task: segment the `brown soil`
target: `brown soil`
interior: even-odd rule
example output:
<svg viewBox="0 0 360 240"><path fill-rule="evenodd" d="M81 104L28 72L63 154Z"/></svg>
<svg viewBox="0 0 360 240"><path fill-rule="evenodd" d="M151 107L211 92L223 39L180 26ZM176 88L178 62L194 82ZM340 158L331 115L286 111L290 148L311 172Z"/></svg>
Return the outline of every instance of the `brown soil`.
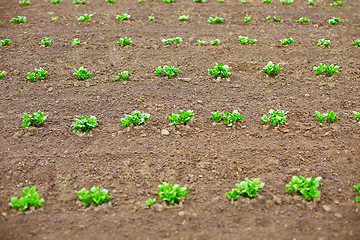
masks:
<svg viewBox="0 0 360 240"><path fill-rule="evenodd" d="M170 4L149 0L140 4L135 1L119 1L111 5L102 0L90 0L85 4L77 7L69 0L55 6L49 1L35 1L29 6L22 6L17 1L3 0L0 5L0 39L11 38L12 46L0 47L0 71L8 72L1 82L0 195L0 239L360 239L359 203L355 202L356 193L353 186L360 182L360 127L352 113L353 109L359 111L360 49L352 47L351 42L359 36L359 0L347 0L342 8L328 6L332 1L322 0L314 6L308 6L306 1L295 0L294 6L282 5L276 0L269 4L263 4L258 0L246 4L228 0L221 4L214 0L201 4L188 0ZM291 195L283 188L293 175L323 177L320 199L308 202L298 195ZM189 187L189 194L179 205L167 206L157 197L157 203L149 209L144 203L147 199L156 197L157 187L162 181ZM11 197L20 195L23 187L31 183L36 185L46 204L36 211L16 212L8 205ZM253 200L241 198L232 203L224 195L245 178L259 177L265 184L263 191ZM92 186L110 189L112 198L110 202L99 207L84 208L74 192ZM278 129L263 126L259 118L271 108L288 111L287 126ZM213 124L210 112L238 109L245 117L242 123L228 128L224 123ZM153 118L143 126L123 129L119 119L135 110L150 113ZM99 127L84 135L72 133L71 122L84 115L98 117ZM166 115L189 109L194 111L196 120L186 127L170 127ZM42 127L27 129L22 128L22 115L40 110L50 115ZM217 82L208 73L208 68L213 68L216 62L229 65L232 69L231 79ZM342 68L334 77L316 76L311 69L320 63L337 64ZM323 112L333 110L340 116L335 124L318 124L314 115L315 109ZM167 64L181 68L178 78L159 77L153 72L155 68ZM32 83L25 79L26 73L40 67L50 71L45 80ZM270 78L261 70L270 60L284 68L278 76ZM80 81L73 75L74 69L82 66L94 73L91 79ZM115 74L129 69L132 74L128 82L112 82ZM183 38L181 45L165 47L160 39L179 36ZM257 45L241 45L237 40L238 35L258 39ZM197 39L209 41L217 38L222 42L219 46L197 46ZM117 45L120 36L132 37L133 44L124 48ZM223 17L226 23L213 25L206 23L209 16ZM81 23L75 18L85 13L94 14L90 23ZM45 48L37 45L43 37L53 38L53 45ZM316 47L319 38L331 39L331 48ZM9 23L11 17L27 16L27 24ZM126 12L131 15L131 21L119 22L114 16ZM280 46L279 40L291 36L295 41L291 46ZM340 24L331 27L326 21L333 16L343 19ZM71 41L76 37L88 45L71 47ZM267 15L280 16L281 22L265 21ZM177 17L186 13L192 18L187 22L180 22ZM311 23L300 24L295 21L301 17L310 17ZM251 22L245 25L243 16L251 16ZM162 136L161 129L167 129L171 134ZM147 21L152 13L156 22ZM54 24L51 17L60 17Z"/></svg>

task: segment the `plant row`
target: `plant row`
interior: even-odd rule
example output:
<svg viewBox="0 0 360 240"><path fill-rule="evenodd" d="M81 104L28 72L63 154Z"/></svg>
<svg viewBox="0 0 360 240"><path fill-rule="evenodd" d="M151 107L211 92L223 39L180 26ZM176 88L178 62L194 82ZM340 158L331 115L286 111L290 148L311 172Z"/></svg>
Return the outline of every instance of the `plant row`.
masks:
<svg viewBox="0 0 360 240"><path fill-rule="evenodd" d="M323 185L320 183L321 177L318 177L314 179L311 177L305 178L301 176L293 176L292 179L284 188L292 194L298 192L308 201L318 198L320 194L319 187ZM37 208L43 205L45 201L44 198L40 198L35 186L30 187L24 187L22 195L20 198L16 197L12 197L9 205L17 210L26 211L32 207ZM231 191L226 193L226 197L230 199L237 200L240 196L252 198L256 197L258 193L260 193L265 184L260 182L258 178L251 180L245 177L245 181L235 184L236 188L232 189ZM172 185L164 182L158 186L158 191L157 195L168 204L179 203L182 199L188 195L189 190L185 187L181 187L177 184ZM78 199L87 207L93 204L97 206L109 201L111 198L107 189L102 189L101 192L99 187L92 187L89 191L84 188L77 192ZM148 206L152 205L156 202L156 198L150 198L144 203ZM357 192L360 193L360 183L354 186ZM356 196L356 201L360 203L360 196Z"/></svg>

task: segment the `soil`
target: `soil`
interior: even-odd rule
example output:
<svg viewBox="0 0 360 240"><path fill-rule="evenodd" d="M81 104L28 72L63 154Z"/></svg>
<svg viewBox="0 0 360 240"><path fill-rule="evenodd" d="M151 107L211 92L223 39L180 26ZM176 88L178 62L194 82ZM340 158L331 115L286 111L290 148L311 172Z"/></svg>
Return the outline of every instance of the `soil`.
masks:
<svg viewBox="0 0 360 240"><path fill-rule="evenodd" d="M359 36L360 1L347 0L341 8L328 6L332 1L322 0L309 7L306 1L296 0L293 5L281 5L279 0L267 5L258 0L241 5L240 0L219 3L214 0L202 4L187 0L177 0L172 4L149 0L143 3L122 0L110 5L103 0L90 0L84 5L76 6L69 0L56 5L46 1L33 1L30 6L22 6L17 1L3 0L0 5L0 39L11 38L11 46L0 47L0 71L7 71L0 83L0 123L1 127L0 148L0 239L297 239L360 239L360 215L354 185L360 183L360 127L351 111L359 111L360 49L350 45ZM321 196L312 202L297 194L291 195L284 187L294 175L322 177ZM23 186L35 185L46 203L36 211L17 212L8 205L11 197L21 195ZM246 177L259 179L266 184L257 198L231 201L224 195ZM78 199L75 192L93 186L109 189L112 197L109 203L96 207L85 208ZM157 185L163 182L189 187L189 195L178 204L169 206L157 197ZM214 124L210 114L216 110L231 111L235 109L245 116L241 123L229 128L225 123ZM289 111L287 122L283 127L263 126L260 117L270 109ZM99 126L87 134L74 134L71 124L77 117L97 116ZM122 128L120 119L135 110L151 114L151 120L138 127ZM196 119L187 126L169 127L168 114L192 109ZM41 127L22 128L23 114L39 111L48 113L48 118ZM231 68L231 78L219 81L207 73L216 63L228 64ZM340 65L340 72L330 77L324 75L316 76L312 68L320 63ZM333 110L340 118L333 124L319 124L314 115L315 110L322 112ZM177 78L158 77L153 70L167 64L181 68ZM34 82L26 81L26 73L40 67L50 72L45 80ZM268 77L261 69L270 61L280 64L282 71L275 77ZM94 75L89 79L81 82L72 73L82 65ZM176 46L164 46L161 39L182 36L183 42ZM132 72L127 82L112 82L115 76L126 69ZM241 45L236 39L240 35L258 39L256 45ZM119 48L117 41L124 36L132 38L133 44ZM330 48L319 47L315 44L320 38L331 39ZM27 24L12 24L10 18L26 15ZM224 18L224 24L207 24L210 15ZM280 46L279 39L291 37L296 41L290 46ZM94 13L91 22L78 22L77 16ZM131 14L130 21L116 21L115 16L122 13ZM54 44L45 48L38 44L45 37L51 38ZM338 25L330 26L326 21L333 16L343 19ZM73 38L78 38L88 45L70 46ZM143 203L150 198L157 198L156 204L149 208ZM178 19L181 14L191 15L189 21L181 23ZM310 17L311 23L295 23L301 17ZM222 41L219 46L210 46L209 42L215 39ZM268 15L280 17L281 21L265 20ZM208 41L205 47L198 46L199 39ZM251 23L243 23L244 16L251 16ZM156 16L154 22L147 21L150 15ZM169 130L168 136L161 133L163 129ZM51 17L59 17L55 23Z"/></svg>

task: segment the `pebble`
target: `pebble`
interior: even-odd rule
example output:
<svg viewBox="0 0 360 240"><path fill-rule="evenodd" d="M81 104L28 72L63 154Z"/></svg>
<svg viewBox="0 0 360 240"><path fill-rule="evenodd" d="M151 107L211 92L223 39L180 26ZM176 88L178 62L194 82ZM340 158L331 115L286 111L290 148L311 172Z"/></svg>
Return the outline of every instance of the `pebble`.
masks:
<svg viewBox="0 0 360 240"><path fill-rule="evenodd" d="M342 214L339 213L335 213L334 216L338 218L342 218Z"/></svg>
<svg viewBox="0 0 360 240"><path fill-rule="evenodd" d="M166 129L162 129L161 131L161 135L169 135L170 134L168 130Z"/></svg>
<svg viewBox="0 0 360 240"><path fill-rule="evenodd" d="M184 216L185 214L185 212L183 211L181 211L177 214L180 216Z"/></svg>
<svg viewBox="0 0 360 240"><path fill-rule="evenodd" d="M331 207L327 205L323 205L323 207L326 212L330 212L331 211Z"/></svg>
<svg viewBox="0 0 360 240"><path fill-rule="evenodd" d="M46 91L51 92L54 90L53 87L49 87L51 88L47 88L49 89Z"/></svg>

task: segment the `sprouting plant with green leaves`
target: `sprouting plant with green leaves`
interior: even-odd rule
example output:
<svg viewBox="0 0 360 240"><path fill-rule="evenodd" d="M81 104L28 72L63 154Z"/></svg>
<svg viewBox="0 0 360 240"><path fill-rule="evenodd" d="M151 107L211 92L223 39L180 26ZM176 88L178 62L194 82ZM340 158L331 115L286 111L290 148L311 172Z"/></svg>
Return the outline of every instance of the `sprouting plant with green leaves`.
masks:
<svg viewBox="0 0 360 240"><path fill-rule="evenodd" d="M36 77L40 80L42 80L46 78L47 76L48 71L47 73L47 71L40 67L41 68L37 69L35 67L35 71Z"/></svg>
<svg viewBox="0 0 360 240"><path fill-rule="evenodd" d="M280 0L280 3L283 5L287 4L288 5L292 5L294 2L294 0Z"/></svg>
<svg viewBox="0 0 360 240"><path fill-rule="evenodd" d="M90 190L90 191L85 188L84 188L77 192L78 198L81 200L84 205L88 207L92 204L96 205L97 206L102 204L110 200L111 198L107 189L104 189L100 191L99 187L92 187Z"/></svg>
<svg viewBox="0 0 360 240"><path fill-rule="evenodd" d="M360 122L360 113L355 111L353 111L353 115L354 114L356 119Z"/></svg>
<svg viewBox="0 0 360 240"><path fill-rule="evenodd" d="M245 45L245 44L249 43L251 45L255 44L257 41L256 39L250 39L247 37L242 36L238 36L238 41L242 43L241 44Z"/></svg>
<svg viewBox="0 0 360 240"><path fill-rule="evenodd" d="M328 22L330 25L334 25L338 24L341 20L340 18L336 18L334 17L330 19L329 18Z"/></svg>
<svg viewBox="0 0 360 240"><path fill-rule="evenodd" d="M355 39L353 43L351 44L354 46L356 47L354 48L360 47L360 39Z"/></svg>
<svg viewBox="0 0 360 240"><path fill-rule="evenodd" d="M61 0L51 0L51 3L54 4L59 4L63 1Z"/></svg>
<svg viewBox="0 0 360 240"><path fill-rule="evenodd" d="M0 73L0 79L3 79L5 75L5 73L7 72L3 71L1 72Z"/></svg>
<svg viewBox="0 0 360 240"><path fill-rule="evenodd" d="M212 119L216 122L220 122L222 119L222 115L220 111L215 111L217 112L212 112Z"/></svg>
<svg viewBox="0 0 360 240"><path fill-rule="evenodd" d="M182 42L182 38L178 37L176 37L174 38L162 39L162 41L165 45L169 45L174 43L177 44L181 43Z"/></svg>
<svg viewBox="0 0 360 240"><path fill-rule="evenodd" d="M205 3L207 1L205 0L193 0L194 2L201 3Z"/></svg>
<svg viewBox="0 0 360 240"><path fill-rule="evenodd" d="M58 19L58 17L52 17L51 20L53 22L57 21Z"/></svg>
<svg viewBox="0 0 360 240"><path fill-rule="evenodd" d="M219 39L215 39L215 40L210 41L210 45L214 45L212 46L219 45L220 44L220 40Z"/></svg>
<svg viewBox="0 0 360 240"><path fill-rule="evenodd" d="M360 194L360 182L359 184L354 186L357 192ZM356 196L356 202L360 202L360 195L358 196Z"/></svg>
<svg viewBox="0 0 360 240"><path fill-rule="evenodd" d="M52 39L45 37L41 40L40 44L42 44L46 47L51 45L52 43Z"/></svg>
<svg viewBox="0 0 360 240"><path fill-rule="evenodd" d="M179 203L182 199L182 198L187 196L188 194L188 188L184 187L181 188L178 184L176 184L172 185L165 182L161 183L163 184L158 185L158 188L159 190L157 194L159 195L161 199L165 200L168 204Z"/></svg>
<svg viewBox="0 0 360 240"><path fill-rule="evenodd" d="M269 20L271 19L271 15L269 15L264 19Z"/></svg>
<svg viewBox="0 0 360 240"><path fill-rule="evenodd" d="M208 17L210 18L206 21L209 22L211 24L215 24L215 23L219 24L220 23L224 23L224 20L223 19L219 17L213 17L215 18L211 17Z"/></svg>
<svg viewBox="0 0 360 240"><path fill-rule="evenodd" d="M15 23L26 23L26 19L28 19L24 16L19 16L16 18L12 18L10 21L10 22Z"/></svg>
<svg viewBox="0 0 360 240"><path fill-rule="evenodd" d="M75 72L74 75L78 77L80 79L78 80L83 80L88 79L91 75L92 77L92 73L88 72L87 69L85 69L82 65L78 70L74 68Z"/></svg>
<svg viewBox="0 0 360 240"><path fill-rule="evenodd" d="M0 41L0 46L4 46L11 45L11 40L9 39L5 39Z"/></svg>
<svg viewBox="0 0 360 240"><path fill-rule="evenodd" d="M276 65L272 63L274 62L270 61L268 63L263 69L269 76L276 75L282 70L279 65L280 64Z"/></svg>
<svg viewBox="0 0 360 240"><path fill-rule="evenodd" d="M131 16L131 15L124 13L123 14L117 15L116 18L117 20L122 21L129 20Z"/></svg>
<svg viewBox="0 0 360 240"><path fill-rule="evenodd" d="M220 76L221 78L225 78L230 76L231 74L230 69L231 69L228 65L218 64L216 62L216 67L215 65L214 69L208 69L208 72L216 78Z"/></svg>
<svg viewBox="0 0 360 240"><path fill-rule="evenodd" d="M333 64L331 65L325 64L324 67L324 71L326 71L327 75L330 76L334 74L337 74L339 71L339 66Z"/></svg>
<svg viewBox="0 0 360 240"><path fill-rule="evenodd" d="M132 43L131 38L123 37L125 38L120 38L120 39L118 43L119 46L126 46L131 44Z"/></svg>
<svg viewBox="0 0 360 240"><path fill-rule="evenodd" d="M312 21L310 19L305 17L301 17L300 19L296 20L296 22L305 23Z"/></svg>
<svg viewBox="0 0 360 240"><path fill-rule="evenodd" d="M320 184L321 177L318 177L314 179L311 177L305 178L301 176L297 177L298 176L293 176L291 181L287 185L286 183L285 189L286 189L292 194L296 193L295 192L295 191L299 192L302 196L304 196L306 200L311 201L309 200L315 199L320 195L320 191L318 191L318 187L322 186L321 182Z"/></svg>
<svg viewBox="0 0 360 240"><path fill-rule="evenodd" d="M308 5L314 5L314 0L308 0Z"/></svg>
<svg viewBox="0 0 360 240"><path fill-rule="evenodd" d="M245 197L253 198L256 197L257 194L261 192L263 187L264 187L265 183L260 183L259 179L257 178L250 180L247 178L244 179L246 180L239 183L235 183L235 184L237 188L231 190L230 192L226 193L226 197L228 197L230 199L234 199L234 200L238 199L240 195L244 196Z"/></svg>
<svg viewBox="0 0 360 240"><path fill-rule="evenodd" d="M81 44L85 45L88 43L86 42L81 43L79 39L75 38L77 39L73 39L71 44L74 45L81 45Z"/></svg>
<svg viewBox="0 0 360 240"><path fill-rule="evenodd" d="M28 72L27 75L27 79L31 81L31 82L35 82L36 81L36 77L34 72L30 73L32 72Z"/></svg>
<svg viewBox="0 0 360 240"><path fill-rule="evenodd" d="M332 111L321 114L319 111L315 111L315 116L317 117L317 121L320 123L323 123L325 119L326 118L329 124L331 124L335 122L338 118L338 116Z"/></svg>
<svg viewBox="0 0 360 240"><path fill-rule="evenodd" d="M251 21L251 17L243 17L244 22L247 23Z"/></svg>
<svg viewBox="0 0 360 240"><path fill-rule="evenodd" d="M47 114L46 117L39 109L38 112L33 113L29 115L30 114L24 113L23 118L24 118L23 123L23 127L28 129L30 126L34 126L37 127L41 125L47 118Z"/></svg>
<svg viewBox="0 0 360 240"><path fill-rule="evenodd" d="M233 113L230 113L226 111L224 111L223 116L223 117L226 122L227 126L231 126L236 122L241 122L244 117L245 116L240 115L240 113L236 110L234 110Z"/></svg>
<svg viewBox="0 0 360 240"><path fill-rule="evenodd" d="M155 17L153 16L149 16L149 20L150 22L155 20Z"/></svg>
<svg viewBox="0 0 360 240"><path fill-rule="evenodd" d="M269 116L265 115L261 118L262 122L267 125L269 122L275 126L277 126L280 124L285 124L287 116L287 112L277 110L277 111L272 110L274 109L270 109L269 112Z"/></svg>
<svg viewBox="0 0 360 240"><path fill-rule="evenodd" d="M330 40L320 39L319 39L317 43L317 46L322 46L323 45L325 47L329 47L330 43L331 44Z"/></svg>
<svg viewBox="0 0 360 240"><path fill-rule="evenodd" d="M145 2L145 0L138 0L138 4L139 3Z"/></svg>
<svg viewBox="0 0 360 240"><path fill-rule="evenodd" d="M151 198L146 201L145 200L145 204L148 206L152 206L156 201L156 198L152 199Z"/></svg>
<svg viewBox="0 0 360 240"><path fill-rule="evenodd" d="M281 45L289 45L293 43L295 41L291 38L287 38L289 39L284 38L286 39L281 39L280 41Z"/></svg>
<svg viewBox="0 0 360 240"><path fill-rule="evenodd" d="M244 4L248 3L248 0L241 0L241 4Z"/></svg>
<svg viewBox="0 0 360 240"><path fill-rule="evenodd" d="M206 42L207 41L202 40L198 40L198 44L201 46L204 46Z"/></svg>
<svg viewBox="0 0 360 240"><path fill-rule="evenodd" d="M274 16L273 19L275 22L279 22L280 20L281 19L277 16Z"/></svg>
<svg viewBox="0 0 360 240"><path fill-rule="evenodd" d="M273 1L271 0L262 0L263 3L271 3Z"/></svg>
<svg viewBox="0 0 360 240"><path fill-rule="evenodd" d="M39 197L39 193L36 191L36 187L32 185L31 189L30 187L24 187L23 190L22 197L21 195L20 199L17 197L12 197L10 203L8 204L14 208L14 209L23 211L27 210L31 207L37 208L43 205L44 203L44 199Z"/></svg>
<svg viewBox="0 0 360 240"><path fill-rule="evenodd" d="M163 0L164 3L174 3L174 0Z"/></svg>
<svg viewBox="0 0 360 240"><path fill-rule="evenodd" d="M113 81L119 81L120 79L120 78L124 80L125 81L129 78L130 74L130 71L124 71L120 73L119 72L118 76L113 79Z"/></svg>
<svg viewBox="0 0 360 240"><path fill-rule="evenodd" d="M81 5L85 5L86 1L87 0L75 0L72 2L76 5L81 4Z"/></svg>
<svg viewBox="0 0 360 240"><path fill-rule="evenodd" d="M142 113L139 111L135 111L129 115L125 115L125 116L126 117L121 119L122 127L129 127L132 123L135 127L136 126L143 124L146 120L150 119L150 114Z"/></svg>
<svg viewBox="0 0 360 240"><path fill-rule="evenodd" d="M330 6L337 7L339 7L343 5L343 1L342 0L338 0L330 4Z"/></svg>
<svg viewBox="0 0 360 240"><path fill-rule="evenodd" d="M91 16L92 18L93 14L85 14L81 16L80 15L77 19L81 22L85 22L84 21L90 22L91 20Z"/></svg>
<svg viewBox="0 0 360 240"><path fill-rule="evenodd" d="M22 5L31 5L31 4L30 0L21 0L18 2Z"/></svg>
<svg viewBox="0 0 360 240"><path fill-rule="evenodd" d="M189 19L189 15L181 15L179 18L180 21L187 21Z"/></svg>
<svg viewBox="0 0 360 240"><path fill-rule="evenodd" d="M218 0L219 3L223 3L225 1L223 0Z"/></svg>
<svg viewBox="0 0 360 240"><path fill-rule="evenodd" d="M161 76L163 72L164 72L167 77L170 78L171 78L177 75L179 71L179 68L175 68L174 66L166 65L163 67L159 66L155 71L158 76Z"/></svg>
<svg viewBox="0 0 360 240"><path fill-rule="evenodd" d="M179 114L173 114L168 116L168 118L170 122L170 126L176 126L178 122L179 122L184 125L185 125L189 122L195 119L194 114L192 110L187 110L189 111L181 111L181 113Z"/></svg>
<svg viewBox="0 0 360 240"><path fill-rule="evenodd" d="M106 0L107 3L115 3L116 0Z"/></svg>
<svg viewBox="0 0 360 240"><path fill-rule="evenodd" d="M75 118L75 122L72 123L73 128L74 128L73 132L75 133L76 131L83 132L88 132L93 128L97 127L98 126L97 119L95 116L89 116L91 117L84 116L80 119Z"/></svg>
<svg viewBox="0 0 360 240"><path fill-rule="evenodd" d="M318 67L313 67L313 71L314 70L316 75L319 75L323 73L324 71L324 66L321 62Z"/></svg>

